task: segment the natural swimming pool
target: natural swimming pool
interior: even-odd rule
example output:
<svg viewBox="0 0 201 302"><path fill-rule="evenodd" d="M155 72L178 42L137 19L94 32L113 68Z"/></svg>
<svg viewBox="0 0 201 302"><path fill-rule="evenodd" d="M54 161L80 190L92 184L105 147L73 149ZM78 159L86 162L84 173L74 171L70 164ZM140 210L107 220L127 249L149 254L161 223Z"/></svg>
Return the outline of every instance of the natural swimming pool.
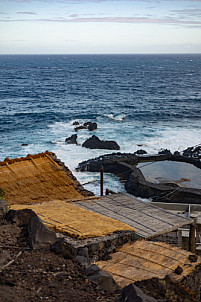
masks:
<svg viewBox="0 0 201 302"><path fill-rule="evenodd" d="M183 187L190 187L194 188L201 189L201 169L198 168L189 163L170 161L156 161L158 162L144 163L139 163L137 166L142 172L146 180L155 183L168 183L172 182L177 184Z"/></svg>

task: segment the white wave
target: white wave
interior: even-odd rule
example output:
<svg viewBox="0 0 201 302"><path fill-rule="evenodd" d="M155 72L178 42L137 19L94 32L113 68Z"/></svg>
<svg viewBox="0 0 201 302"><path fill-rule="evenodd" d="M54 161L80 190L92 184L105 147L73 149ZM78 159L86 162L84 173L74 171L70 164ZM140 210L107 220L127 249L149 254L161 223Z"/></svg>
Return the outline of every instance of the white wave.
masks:
<svg viewBox="0 0 201 302"><path fill-rule="evenodd" d="M126 115L124 114L115 115L113 114L105 114L107 115L103 115L105 116L112 120L116 121L121 122L126 118Z"/></svg>
<svg viewBox="0 0 201 302"><path fill-rule="evenodd" d="M103 116L98 119L98 129L94 132L101 140L115 140L120 146L120 152L127 152L132 153L140 149L144 149L149 154L157 154L160 149L168 149L172 152L177 151L175 150L181 151L190 146L194 146L201 143L201 139L199 123L179 125L165 124L149 124L148 128L141 123L127 120L122 124L115 121L114 117L121 120L125 115L107 115L108 121ZM99 173L81 172L77 172L75 169L80 162L106 154L116 152L112 150L108 150L88 149L81 146L83 142L93 134L87 130L79 131L77 132L78 138L77 140L79 145L71 145L65 144L65 138L70 136L75 133L73 124L73 120L66 122L57 122L50 126L48 131L44 133L40 133L40 140L35 139L32 144L21 148L21 155L25 156L29 153L33 154L47 150L54 152L69 168L81 183L85 184L85 188L92 191L99 196L100 188L98 181L100 176ZM113 176L107 176L104 181L105 187L117 192L124 190L123 186L118 179L114 179ZM111 126L111 116L114 121ZM17 152L11 156L17 157ZM78 122L82 123L86 121L83 120Z"/></svg>

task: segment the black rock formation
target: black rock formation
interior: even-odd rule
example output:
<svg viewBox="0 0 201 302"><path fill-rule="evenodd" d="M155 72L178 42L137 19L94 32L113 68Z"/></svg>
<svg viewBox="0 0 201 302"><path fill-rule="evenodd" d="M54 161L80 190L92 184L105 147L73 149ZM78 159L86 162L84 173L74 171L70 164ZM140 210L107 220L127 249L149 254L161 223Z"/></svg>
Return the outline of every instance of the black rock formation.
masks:
<svg viewBox="0 0 201 302"><path fill-rule="evenodd" d="M68 144L76 144L77 146L77 134L73 134L72 136L71 134L71 137L66 138L65 143Z"/></svg>
<svg viewBox="0 0 201 302"><path fill-rule="evenodd" d="M102 149L115 150L119 150L120 148L120 146L114 141L104 141L100 140L97 136L93 135L93 136L86 140L82 145L82 147L88 148L91 149Z"/></svg>

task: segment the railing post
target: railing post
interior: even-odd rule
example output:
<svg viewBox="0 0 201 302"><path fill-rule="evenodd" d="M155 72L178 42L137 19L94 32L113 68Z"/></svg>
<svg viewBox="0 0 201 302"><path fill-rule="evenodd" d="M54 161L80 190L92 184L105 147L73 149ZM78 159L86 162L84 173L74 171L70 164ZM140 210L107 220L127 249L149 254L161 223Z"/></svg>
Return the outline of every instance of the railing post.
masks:
<svg viewBox="0 0 201 302"><path fill-rule="evenodd" d="M195 253L195 248L196 244L195 239L196 228L195 224L191 224L190 226L189 235L189 251L193 253Z"/></svg>
<svg viewBox="0 0 201 302"><path fill-rule="evenodd" d="M104 169L103 171L103 166L101 166L100 173L100 196L103 196L103 173Z"/></svg>

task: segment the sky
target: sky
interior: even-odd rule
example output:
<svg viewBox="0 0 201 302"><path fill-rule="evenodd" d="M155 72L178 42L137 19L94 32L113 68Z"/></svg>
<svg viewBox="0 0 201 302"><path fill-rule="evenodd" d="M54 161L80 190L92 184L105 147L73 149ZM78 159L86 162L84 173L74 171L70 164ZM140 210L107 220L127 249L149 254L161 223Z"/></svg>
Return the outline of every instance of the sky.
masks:
<svg viewBox="0 0 201 302"><path fill-rule="evenodd" d="M201 53L201 0L87 0L0 0L0 54L122 54L167 53Z"/></svg>

